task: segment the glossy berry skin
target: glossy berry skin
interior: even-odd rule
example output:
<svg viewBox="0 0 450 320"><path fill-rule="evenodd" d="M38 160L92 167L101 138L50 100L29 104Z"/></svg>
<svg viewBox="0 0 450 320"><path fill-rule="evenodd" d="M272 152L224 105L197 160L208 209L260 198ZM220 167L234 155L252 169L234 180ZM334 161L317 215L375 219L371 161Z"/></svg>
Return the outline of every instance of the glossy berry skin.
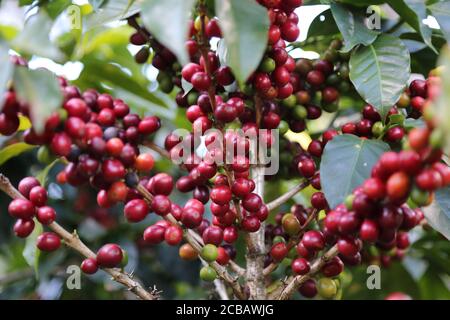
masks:
<svg viewBox="0 0 450 320"><path fill-rule="evenodd" d="M130 222L138 222L142 221L146 217L149 212L149 207L145 201L141 199L133 199L126 204L124 208L124 212L126 219Z"/></svg>
<svg viewBox="0 0 450 320"><path fill-rule="evenodd" d="M260 196L254 193L250 193L243 199L242 204L244 208L245 209L250 212L255 212L259 210L261 208L262 204L262 200Z"/></svg>
<svg viewBox="0 0 450 320"><path fill-rule="evenodd" d="M118 266L122 261L123 256L123 252L121 248L116 244L106 244L100 248L97 252L97 256L96 258L98 266L104 268L113 268Z"/></svg>
<svg viewBox="0 0 450 320"><path fill-rule="evenodd" d="M251 233L254 232L258 231L260 229L261 223L257 216L246 216L242 221L241 226L243 230Z"/></svg>
<svg viewBox="0 0 450 320"><path fill-rule="evenodd" d="M392 175L388 180L386 186L387 195L390 200L394 201L404 199L408 194L410 186L410 178L406 173L402 172L397 172Z"/></svg>
<svg viewBox="0 0 450 320"><path fill-rule="evenodd" d="M306 249L313 251L318 251L322 250L325 246L325 243L323 235L319 231L311 230L304 233L302 240L302 243Z"/></svg>
<svg viewBox="0 0 450 320"><path fill-rule="evenodd" d="M212 189L210 194L211 200L217 204L221 205L225 205L229 203L232 197L232 193L229 187L225 186L217 186Z"/></svg>
<svg viewBox="0 0 450 320"><path fill-rule="evenodd" d="M314 161L310 159L302 159L298 164L298 170L301 175L307 178L310 178L314 175L316 168Z"/></svg>
<svg viewBox="0 0 450 320"><path fill-rule="evenodd" d="M161 243L165 238L165 234L166 228L162 226L158 225L155 224L146 228L143 235L143 238L146 243L151 245L155 245Z"/></svg>
<svg viewBox="0 0 450 320"><path fill-rule="evenodd" d="M67 134L63 132L64 133L59 133L55 134L50 145L51 149L56 155L64 157L69 155L71 148L72 143L71 138Z"/></svg>
<svg viewBox="0 0 450 320"><path fill-rule="evenodd" d="M318 210L322 210L326 208L327 208L328 205L326 199L325 200L325 195L321 192L315 192L311 197L311 202L312 206Z"/></svg>
<svg viewBox="0 0 450 320"><path fill-rule="evenodd" d="M125 177L126 171L123 165L119 160L113 159L108 159L103 162L102 166L102 170L103 176L104 177L106 181L111 182L121 179Z"/></svg>
<svg viewBox="0 0 450 320"><path fill-rule="evenodd" d="M42 251L50 252L56 250L60 247L61 243L59 236L54 233L50 232L45 232L38 236L37 241L37 247Z"/></svg>
<svg viewBox="0 0 450 320"><path fill-rule="evenodd" d="M206 91L209 87L211 84L211 80L207 73L203 72L198 72L194 74L193 74L191 78L191 82L195 89L199 90L200 91Z"/></svg>
<svg viewBox="0 0 450 320"><path fill-rule="evenodd" d="M46 204L48 196L47 197L47 192L44 187L39 186L35 186L37 187L34 187L30 190L29 197L30 200L33 204L34 205L38 207L44 206Z"/></svg>
<svg viewBox="0 0 450 320"><path fill-rule="evenodd" d="M222 243L224 236L222 229L216 226L208 226L204 231L202 235L203 240L205 244L213 244L217 246L218 246Z"/></svg>
<svg viewBox="0 0 450 320"><path fill-rule="evenodd" d="M188 228L193 229L197 227L201 224L203 218L203 214L199 211L194 208L190 207L188 208L184 208L182 212L181 218L181 222Z"/></svg>
<svg viewBox="0 0 450 320"><path fill-rule="evenodd" d="M195 250L190 244L186 243L181 246L179 250L179 255L183 260L187 260L190 261L195 260L198 258L198 254Z"/></svg>
<svg viewBox="0 0 450 320"><path fill-rule="evenodd" d="M181 241L183 236L183 232L181 228L177 226L170 226L165 230L164 237L166 243L172 246L178 245Z"/></svg>
<svg viewBox="0 0 450 320"><path fill-rule="evenodd" d="M15 199L9 204L8 209L8 211L11 216L15 218L28 220L32 218L34 216L35 212L35 208L32 202L28 200L22 199Z"/></svg>
<svg viewBox="0 0 450 320"><path fill-rule="evenodd" d="M298 258L294 260L293 261L291 265L292 271L296 274L300 275L304 275L308 273L310 271L310 267L309 263L306 259L302 258Z"/></svg>
<svg viewBox="0 0 450 320"><path fill-rule="evenodd" d="M29 194L32 188L36 186L40 186L40 184L38 180L36 178L32 177L26 177L19 182L18 189L21 194L25 197L28 198L29 196Z"/></svg>
<svg viewBox="0 0 450 320"><path fill-rule="evenodd" d="M299 293L303 296L307 298L312 298L316 296L317 294L317 289L315 281L312 279L307 279L299 288Z"/></svg>
<svg viewBox="0 0 450 320"><path fill-rule="evenodd" d="M98 265L96 259L92 258L88 258L84 260L83 261L80 267L82 271L86 274L93 274L97 272L98 270Z"/></svg>
<svg viewBox="0 0 450 320"><path fill-rule="evenodd" d="M285 243L283 242L279 242L272 246L271 250L270 251L270 256L271 256L273 260L278 262L282 260L286 257L288 253L288 249Z"/></svg>
<svg viewBox="0 0 450 320"><path fill-rule="evenodd" d="M335 257L332 259L323 266L321 270L322 274L326 277L335 277L342 273L344 269L344 264L340 258L339 257Z"/></svg>
<svg viewBox="0 0 450 320"><path fill-rule="evenodd" d="M365 219L361 225L359 233L361 240L371 243L373 243L377 241L379 236L379 228L376 222L374 222L376 221Z"/></svg>
<svg viewBox="0 0 450 320"><path fill-rule="evenodd" d="M44 207L41 207L37 210L36 217L40 223L44 225L48 225L54 222L56 218L56 214L55 210L51 207L47 206L42 206Z"/></svg>
<svg viewBox="0 0 450 320"><path fill-rule="evenodd" d="M163 195L155 195L152 202L151 207L154 212L159 215L163 216L168 214L171 210L171 202L167 196Z"/></svg>
<svg viewBox="0 0 450 320"><path fill-rule="evenodd" d="M364 192L370 199L375 200L383 199L386 194L386 189L384 184L382 180L378 178L372 178L368 179L364 182L363 187Z"/></svg>
<svg viewBox="0 0 450 320"><path fill-rule="evenodd" d="M14 225L13 230L16 236L21 238L25 238L27 237L33 232L35 225L34 221L32 219L28 220L18 219Z"/></svg>
<svg viewBox="0 0 450 320"><path fill-rule="evenodd" d="M359 251L358 245L355 242L355 241L349 238L342 238L337 241L338 246L338 252L344 256L349 257L356 255Z"/></svg>

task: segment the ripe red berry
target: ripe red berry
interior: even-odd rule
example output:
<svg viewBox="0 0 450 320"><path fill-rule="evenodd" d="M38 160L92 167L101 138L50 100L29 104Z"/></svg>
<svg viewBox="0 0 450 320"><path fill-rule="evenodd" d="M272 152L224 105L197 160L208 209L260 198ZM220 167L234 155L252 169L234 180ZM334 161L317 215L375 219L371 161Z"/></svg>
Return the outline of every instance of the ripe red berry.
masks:
<svg viewBox="0 0 450 320"><path fill-rule="evenodd" d="M23 199L15 199L9 204L8 209L9 213L12 217L27 220L32 219L35 213L35 207L31 201Z"/></svg>
<svg viewBox="0 0 450 320"><path fill-rule="evenodd" d="M337 244L338 246L338 250L340 254L346 257L350 257L355 255L359 252L359 248L355 240L354 240L350 238L342 238L338 240Z"/></svg>
<svg viewBox="0 0 450 320"><path fill-rule="evenodd" d="M208 226L203 232L202 237L205 244L213 244L217 246L219 246L222 242L224 237L223 230L220 228L216 226Z"/></svg>
<svg viewBox="0 0 450 320"><path fill-rule="evenodd" d="M193 207L189 207L183 209L181 217L181 222L188 228L193 229L199 226L202 222L203 218L203 213Z"/></svg>
<svg viewBox="0 0 450 320"><path fill-rule="evenodd" d="M171 212L171 202L167 196L163 195L155 195L152 201L152 203L151 207L154 212L159 215L163 216Z"/></svg>
<svg viewBox="0 0 450 320"><path fill-rule="evenodd" d="M280 29L281 33L281 37L285 40L291 42L296 41L300 33L300 31L297 24L292 21L287 21L282 25Z"/></svg>
<svg viewBox="0 0 450 320"><path fill-rule="evenodd" d="M318 210L322 210L326 208L327 208L328 204L326 200L325 195L321 192L315 192L311 197L311 205Z"/></svg>
<svg viewBox="0 0 450 320"><path fill-rule="evenodd" d="M218 68L215 74L217 83L223 86L227 86L232 84L233 83L235 79L232 73L230 68L227 66L223 66L219 68Z"/></svg>
<svg viewBox="0 0 450 320"><path fill-rule="evenodd" d="M217 204L221 205L225 205L229 203L232 198L232 193L229 187L222 185L218 186L216 186L212 189L210 194L211 200Z"/></svg>
<svg viewBox="0 0 450 320"><path fill-rule="evenodd" d="M103 162L102 167L102 173L105 180L109 182L113 182L120 179L124 178L126 171L123 165L119 160L113 159L108 159Z"/></svg>
<svg viewBox="0 0 450 320"><path fill-rule="evenodd" d="M322 250L325 246L325 243L323 235L319 231L311 230L304 233L302 240L303 241L301 241L304 247L308 250L314 251L318 251Z"/></svg>
<svg viewBox="0 0 450 320"><path fill-rule="evenodd" d="M28 198L30 192L33 187L41 185L40 184L40 182L34 177L27 177L25 178L24 178L19 182L18 189L21 194L25 197Z"/></svg>
<svg viewBox="0 0 450 320"><path fill-rule="evenodd" d="M222 247L218 247L218 255L216 259L216 260L220 265L224 266L228 264L229 263L230 257L226 249Z"/></svg>
<svg viewBox="0 0 450 320"><path fill-rule="evenodd" d="M9 116L4 113L0 113L0 134L7 136L14 134L17 130L19 128L20 122L19 118L15 115L9 115Z"/></svg>
<svg viewBox="0 0 450 320"><path fill-rule="evenodd" d="M365 219L361 225L359 233L361 240L373 243L377 241L379 236L379 228L376 222L374 222L376 221Z"/></svg>
<svg viewBox="0 0 450 320"><path fill-rule="evenodd" d="M160 243L164 241L166 228L160 225L154 225L150 226L145 229L143 236L144 241L148 244L155 245Z"/></svg>
<svg viewBox="0 0 450 320"><path fill-rule="evenodd" d="M38 236L37 241L37 247L42 251L50 252L56 250L60 247L61 243L59 236L54 233L50 232L45 232Z"/></svg>
<svg viewBox="0 0 450 320"><path fill-rule="evenodd" d="M223 233L223 240L228 243L234 243L238 238L238 232L236 227L232 226L224 228Z"/></svg>
<svg viewBox="0 0 450 320"><path fill-rule="evenodd" d="M96 256L97 263L99 267L112 268L117 267L122 261L123 256L123 252L121 248L116 244L107 244L103 246L97 251L97 258Z"/></svg>
<svg viewBox="0 0 450 320"><path fill-rule="evenodd" d="M301 175L307 178L309 178L313 176L315 172L316 168L314 161L310 159L307 158L302 160L298 163L298 170Z"/></svg>
<svg viewBox="0 0 450 320"><path fill-rule="evenodd" d="M209 88L211 84L211 80L207 73L203 72L197 72L193 74L191 78L191 82L195 89L199 90L200 91L205 91Z"/></svg>
<svg viewBox="0 0 450 320"><path fill-rule="evenodd" d="M262 200L260 196L254 193L249 193L251 194L246 195L243 200L242 203L242 207L243 205L244 209L250 212L256 212L261 208L262 204Z"/></svg>
<svg viewBox="0 0 450 320"><path fill-rule="evenodd" d="M386 194L386 189L385 185L381 179L377 178L369 178L364 182L363 187L364 192L370 199L375 200L383 199Z"/></svg>
<svg viewBox="0 0 450 320"><path fill-rule="evenodd" d="M168 195L172 192L173 186L173 178L169 175L165 173L160 173L158 174L157 174L151 179L147 185L147 188L151 193L156 194Z"/></svg>
<svg viewBox="0 0 450 320"><path fill-rule="evenodd" d="M257 216L247 216L246 218L245 216L241 223L241 226L243 230L252 233L250 232L255 232L259 230L261 225L261 223Z"/></svg>
<svg viewBox="0 0 450 320"><path fill-rule="evenodd" d="M288 249L285 243L284 242L280 242L273 245L270 251L270 256L271 256L273 260L278 262L282 260L286 257L288 253Z"/></svg>
<svg viewBox="0 0 450 320"><path fill-rule="evenodd" d="M56 218L56 214L55 210L51 207L47 206L43 206L38 209L36 215L37 219L40 223L44 225L48 225L54 222Z"/></svg>
<svg viewBox="0 0 450 320"><path fill-rule="evenodd" d="M339 257L335 257L332 259L323 266L321 270L323 275L326 277L335 277L339 275L344 269L344 264L340 258Z"/></svg>
<svg viewBox="0 0 450 320"><path fill-rule="evenodd" d="M27 237L33 232L35 225L34 221L32 219L26 220L22 219L18 219L14 225L13 230L16 236L21 238L25 238Z"/></svg>
<svg viewBox="0 0 450 320"><path fill-rule="evenodd" d="M182 241L183 233L182 229L178 226L170 225L172 226L167 227L164 234L164 238L167 243L168 244L173 246L177 245Z"/></svg>
<svg viewBox="0 0 450 320"><path fill-rule="evenodd" d="M46 204L48 196L47 197L47 192L44 188L40 186L36 186L31 189L28 197L33 204L34 205L38 207L44 206Z"/></svg>
<svg viewBox="0 0 450 320"><path fill-rule="evenodd" d="M64 107L67 111L69 116L72 117L77 117L83 119L88 111L88 107L85 101L79 98L73 98L69 100L64 104Z"/></svg>
<svg viewBox="0 0 450 320"><path fill-rule="evenodd" d="M317 291L316 282L312 279L307 279L299 288L299 293L303 296L307 298L312 298L316 296L317 295Z"/></svg>
<svg viewBox="0 0 450 320"><path fill-rule="evenodd" d="M226 103L222 103L218 105L217 105L215 111L214 109L214 114L215 118L219 121L226 122L224 123L232 122L237 117L238 113L236 108L234 105Z"/></svg>
<svg viewBox="0 0 450 320"><path fill-rule="evenodd" d="M59 156L63 157L68 156L71 150L72 141L70 137L66 133L62 132L63 133L58 133L53 136L50 147L53 152L54 153Z"/></svg>
<svg viewBox="0 0 450 320"><path fill-rule="evenodd" d="M141 199L133 199L126 204L124 208L124 212L126 219L130 222L137 222L142 221L146 217L149 212L149 207L145 201Z"/></svg>
<svg viewBox="0 0 450 320"><path fill-rule="evenodd" d="M387 194L390 200L395 201L403 199L408 195L410 187L410 178L406 173L402 172L397 172L393 174L390 177L387 182L386 187Z"/></svg>
<svg viewBox="0 0 450 320"><path fill-rule="evenodd" d="M80 267L82 271L86 274L92 274L96 273L98 269L98 265L96 259L92 258L88 258L84 260L83 261Z"/></svg>
<svg viewBox="0 0 450 320"><path fill-rule="evenodd" d="M325 77L323 73L319 71L315 70L311 70L307 75L306 81L311 85L315 87L321 86L325 81Z"/></svg>
<svg viewBox="0 0 450 320"><path fill-rule="evenodd" d="M141 154L136 158L135 163L134 165L137 170L143 172L147 172L153 169L154 165L154 160L153 156L149 153L144 153L142 154Z"/></svg>
<svg viewBox="0 0 450 320"><path fill-rule="evenodd" d="M306 259L302 258L298 258L294 260L293 261L291 265L292 271L296 274L303 275L307 274L310 270L310 266L308 261Z"/></svg>

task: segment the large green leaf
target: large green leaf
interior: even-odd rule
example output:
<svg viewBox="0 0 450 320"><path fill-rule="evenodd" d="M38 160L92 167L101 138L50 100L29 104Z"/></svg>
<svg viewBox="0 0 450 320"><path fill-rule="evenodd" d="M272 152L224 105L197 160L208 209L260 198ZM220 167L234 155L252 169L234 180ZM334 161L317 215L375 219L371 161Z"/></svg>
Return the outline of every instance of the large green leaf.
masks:
<svg viewBox="0 0 450 320"><path fill-rule="evenodd" d="M130 0L111 0L107 1L91 1L97 3L91 4L96 10L85 18L84 26L86 31L96 27L100 27L105 25L105 24L127 18L139 12L139 5L136 1L130 4Z"/></svg>
<svg viewBox="0 0 450 320"><path fill-rule="evenodd" d="M156 39L173 52L177 57L181 64L186 64L189 60L185 45L189 32L189 27L188 22L195 0L166 0L162 1L158 0L146 0L142 4L141 13L142 20L144 24Z"/></svg>
<svg viewBox="0 0 450 320"><path fill-rule="evenodd" d="M50 41L49 36L53 23L47 14L43 12L40 12L30 17L26 23L24 28L12 42L12 47L17 51L23 54L32 55L36 55L48 58L60 62L63 60L64 56L58 48Z"/></svg>
<svg viewBox="0 0 450 320"><path fill-rule="evenodd" d="M390 108L397 102L405 87L410 76L410 55L407 48L400 39L387 35L381 35L369 46L360 46L357 50L353 52L350 61L350 78L358 92L364 99L368 103L377 108L384 118L387 114Z"/></svg>
<svg viewBox="0 0 450 320"><path fill-rule="evenodd" d="M41 69L33 70L23 67L18 67L15 69L14 80L14 86L20 99L26 102L30 105L30 113L34 129L39 133L43 131L46 119L56 110L62 105L63 98L60 86L55 75L46 69Z"/></svg>
<svg viewBox="0 0 450 320"><path fill-rule="evenodd" d="M47 182L49 172L60 160L61 159L56 159L49 164L36 175L36 177L42 186L45 186Z"/></svg>
<svg viewBox="0 0 450 320"><path fill-rule="evenodd" d="M365 24L364 21L365 16L360 11L350 10L344 6L339 4L333 3L331 6L331 11L339 29L344 37L344 47L341 51L347 52L354 48L357 45L361 44L367 46L374 42L378 35L378 32L368 29Z"/></svg>
<svg viewBox="0 0 450 320"><path fill-rule="evenodd" d="M429 225L446 237L446 238L450 240L450 188L448 185L446 188L436 191L435 196L435 201L429 206L423 209L426 218Z"/></svg>
<svg viewBox="0 0 450 320"><path fill-rule="evenodd" d="M441 56L439 59L439 65L443 66L444 70L441 76L442 82L442 86L441 93L437 100L434 104L435 112L435 117L437 120L439 129L443 131L443 136L447 138L445 142L445 149L447 153L450 153L450 109L449 105L450 99L450 49L447 47L445 47L442 52Z"/></svg>
<svg viewBox="0 0 450 320"><path fill-rule="evenodd" d="M38 278L39 263L40 251L36 246L37 238L43 231L42 225L35 220L35 227L32 233L27 237L26 241L25 246L22 253L28 265L34 268L36 278Z"/></svg>
<svg viewBox="0 0 450 320"><path fill-rule="evenodd" d="M36 148L36 146L30 145L22 142L18 142L18 143L13 144L1 149L0 150L0 166L10 159L19 155L22 153L30 150Z"/></svg>
<svg viewBox="0 0 450 320"><path fill-rule="evenodd" d="M347 196L358 186L360 185L369 177L372 168L378 160L381 154L389 150L389 145L379 140L374 140L362 139L355 136L345 134L333 138L325 147L320 166L321 184L327 200L330 206L334 207L343 202Z"/></svg>
<svg viewBox="0 0 450 320"><path fill-rule="evenodd" d="M12 78L14 68L10 60L9 52L9 48L6 43L0 40L0 71L1 69L0 76L0 113L3 107L4 98L4 94L7 88L8 81Z"/></svg>
<svg viewBox="0 0 450 320"><path fill-rule="evenodd" d="M236 78L240 84L244 83L251 74L258 66L265 52L268 36L269 20L266 9L253 0L216 0L215 4L216 12L219 18L219 22L227 48L227 64L231 67Z"/></svg>
<svg viewBox="0 0 450 320"><path fill-rule="evenodd" d="M425 43L431 48L436 51L431 41L432 30L422 21L428 17L425 1L421 0L388 0L389 5L397 12L402 19L403 19L421 35Z"/></svg>
<svg viewBox="0 0 450 320"><path fill-rule="evenodd" d="M333 17L331 10L328 9L323 12L317 15L309 26L307 33L307 40L312 37L323 36L334 35L339 33L339 30Z"/></svg>
<svg viewBox="0 0 450 320"><path fill-rule="evenodd" d="M372 5L377 5L382 4L386 2L385 0L341 0L338 2L349 4L356 6L366 7Z"/></svg>
<svg viewBox="0 0 450 320"><path fill-rule="evenodd" d="M433 15L436 19L437 20L442 31L448 43L449 41L450 43L450 1L446 1L438 2L428 7Z"/></svg>

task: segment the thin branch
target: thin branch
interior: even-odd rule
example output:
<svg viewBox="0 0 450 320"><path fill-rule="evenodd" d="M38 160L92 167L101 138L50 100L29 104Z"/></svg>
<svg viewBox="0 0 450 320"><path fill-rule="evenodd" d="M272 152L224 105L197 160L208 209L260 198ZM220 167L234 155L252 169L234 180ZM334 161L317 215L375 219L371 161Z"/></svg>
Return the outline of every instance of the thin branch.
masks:
<svg viewBox="0 0 450 320"><path fill-rule="evenodd" d="M285 300L289 299L292 295L298 288L315 274L320 271L323 266L334 257L338 254L337 244L335 245L327 251L324 255L319 258L315 260L311 267L311 270L305 275L299 275L292 278L292 280L288 281L284 287L280 294L276 299L281 300Z"/></svg>
<svg viewBox="0 0 450 320"><path fill-rule="evenodd" d="M113 280L127 287L132 292L143 300L155 300L159 298L158 294L153 292L149 292L142 287L142 285L134 280L127 274L121 270L116 268L101 268L106 272L111 275ZM79 238L76 232L70 233L56 222L52 222L48 227L60 237L63 239L65 244L87 258L96 258L96 254L85 245ZM0 189L9 196L14 199L20 198L24 199L21 193L12 185L7 177L0 173Z"/></svg>
<svg viewBox="0 0 450 320"><path fill-rule="evenodd" d="M148 141L142 144L150 149L151 149L159 154L164 158L166 158L170 160L170 155L168 151L161 147L157 145L153 142L152 141Z"/></svg>
<svg viewBox="0 0 450 320"><path fill-rule="evenodd" d="M293 197L297 193L305 188L309 185L309 181L303 181L287 192L271 202L267 204L269 211L275 209L283 204Z"/></svg>

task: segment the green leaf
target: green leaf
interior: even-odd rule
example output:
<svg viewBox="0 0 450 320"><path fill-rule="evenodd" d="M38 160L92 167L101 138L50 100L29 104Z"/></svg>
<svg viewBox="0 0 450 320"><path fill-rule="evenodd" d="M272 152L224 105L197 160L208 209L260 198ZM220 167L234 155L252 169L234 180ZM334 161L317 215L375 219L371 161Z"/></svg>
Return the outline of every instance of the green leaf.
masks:
<svg viewBox="0 0 450 320"><path fill-rule="evenodd" d="M442 51L441 57L439 59L439 65L443 66L443 71L441 76L442 82L442 86L441 93L434 104L434 108L435 118L438 123L438 128L443 131L443 136L447 138L445 142L445 149L447 153L450 153L450 109L449 105L450 97L450 72L449 74L450 66L450 49L446 46Z"/></svg>
<svg viewBox="0 0 450 320"><path fill-rule="evenodd" d="M166 0L162 1L158 0L146 0L142 3L141 10L141 15L143 23L156 39L169 49L175 54L182 65L183 65L189 62L188 56L185 45L189 32L189 25L188 23L192 8L195 3L195 0Z"/></svg>
<svg viewBox="0 0 450 320"><path fill-rule="evenodd" d="M34 268L36 278L39 278L39 273L38 275L39 267L39 263L40 251L37 247L36 244L38 236L43 232L43 226L35 220L35 227L32 233L27 237L25 245L22 254L29 266Z"/></svg>
<svg viewBox="0 0 450 320"><path fill-rule="evenodd" d="M443 235L450 240L450 186L447 186L446 188L435 191L435 201L429 206L423 209L426 219L430 226L432 227Z"/></svg>
<svg viewBox="0 0 450 320"><path fill-rule="evenodd" d="M0 71L1 69L0 76L0 113L3 107L4 94L7 89L8 82L12 77L14 68L12 63L10 62L9 49L6 43L0 40Z"/></svg>
<svg viewBox="0 0 450 320"><path fill-rule="evenodd" d="M442 32L448 42L450 42L450 1L442 1L444 2L439 2L432 5L428 7L433 15L436 19L438 22Z"/></svg>
<svg viewBox="0 0 450 320"><path fill-rule="evenodd" d="M112 0L107 2L103 1L95 1L100 3L97 5L92 4L95 11L86 17L84 25L86 29L86 31L96 27L101 27L108 23L119 20L127 18L139 12L139 5L135 2L130 5L129 0Z"/></svg>
<svg viewBox="0 0 450 320"><path fill-rule="evenodd" d="M387 35L380 35L374 43L366 47L360 46L357 50L353 52L350 61L350 78L357 91L366 102L377 108L381 115L385 117L391 107L397 102L404 90L410 75L410 55L407 48L400 39Z"/></svg>
<svg viewBox="0 0 450 320"><path fill-rule="evenodd" d="M256 70L265 52L268 36L269 20L266 9L252 0L216 0L215 4L216 12L219 18L219 23L224 36L227 49L227 63L231 68L236 78L240 84L244 83L248 78L252 72Z"/></svg>
<svg viewBox="0 0 450 320"><path fill-rule="evenodd" d="M327 35L334 35L339 33L339 30L333 17L331 10L327 10L317 15L309 26L307 33L308 38Z"/></svg>
<svg viewBox="0 0 450 320"><path fill-rule="evenodd" d="M354 6L359 6L364 7L372 5L377 5L382 4L386 2L385 0L340 0L339 2L353 5Z"/></svg>
<svg viewBox="0 0 450 320"><path fill-rule="evenodd" d="M36 175L36 179L39 181L42 186L45 186L47 181L48 175L50 171L59 161L59 159L55 159Z"/></svg>
<svg viewBox="0 0 450 320"><path fill-rule="evenodd" d="M36 55L48 58L62 63L64 56L58 48L50 41L49 36L53 22L46 13L40 11L39 13L32 16L27 21L24 28L13 41L12 44L13 49L23 54L32 55Z"/></svg>
<svg viewBox="0 0 450 320"><path fill-rule="evenodd" d="M30 150L36 148L36 146L30 145L22 142L18 142L18 143L13 144L1 149L0 152L0 166L2 165L10 159L19 155L22 153Z"/></svg>
<svg viewBox="0 0 450 320"><path fill-rule="evenodd" d="M94 11L96 11L104 4L105 0L89 0L89 4L92 6Z"/></svg>
<svg viewBox="0 0 450 320"><path fill-rule="evenodd" d="M60 86L55 75L49 71L44 69L33 70L23 67L18 67L15 69L14 80L14 86L20 99L26 102L30 105L31 121L32 119L33 126L37 133L41 133L44 129L46 119L56 110L62 105L63 98Z"/></svg>
<svg viewBox="0 0 450 320"><path fill-rule="evenodd" d="M338 4L333 3L331 6L331 11L339 29L344 37L344 47L341 51L348 52L356 46L356 45L361 44L367 46L374 42L378 35L378 32L371 30L367 28L364 22L364 18L365 18L361 12L348 10L345 6Z"/></svg>
<svg viewBox="0 0 450 320"><path fill-rule="evenodd" d="M428 26L423 23L423 20L427 18L428 15L425 2L422 0L387 0L388 4L396 11L399 16L403 19L421 35L425 43L436 52L436 50L433 45L431 41L432 31Z"/></svg>
<svg viewBox="0 0 450 320"><path fill-rule="evenodd" d="M389 150L389 145L379 140L372 140L362 139L352 135L345 134L333 138L325 147L320 166L320 172L322 188L330 207L334 208L345 200L345 199L356 187L360 185L369 177L372 168L378 160L381 154Z"/></svg>

